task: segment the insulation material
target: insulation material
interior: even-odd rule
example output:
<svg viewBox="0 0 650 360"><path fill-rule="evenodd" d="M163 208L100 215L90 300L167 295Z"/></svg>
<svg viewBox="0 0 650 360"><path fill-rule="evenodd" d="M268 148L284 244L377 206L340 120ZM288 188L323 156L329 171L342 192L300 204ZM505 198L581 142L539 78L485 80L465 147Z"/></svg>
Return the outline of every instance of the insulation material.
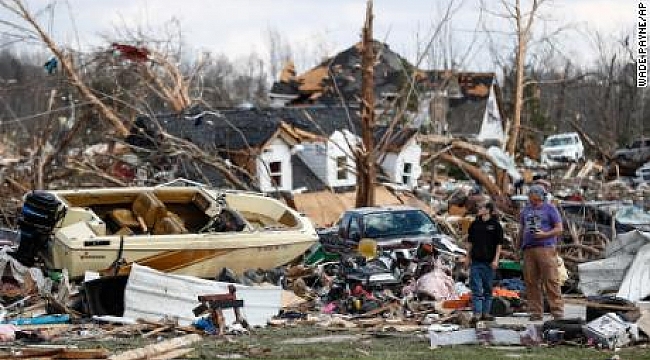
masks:
<svg viewBox="0 0 650 360"><path fill-rule="evenodd" d="M147 319L157 321L164 318L177 318L180 325L190 325L196 318L192 311L199 305L198 296L203 295L228 293L228 283L217 282L188 276L166 274L144 266L133 264L124 294L124 317ZM282 302L282 289L276 286L260 287L251 287L235 284L237 291L235 295L245 303L241 313L251 326L265 325L270 318L278 313ZM234 312L230 309L224 309L224 314L228 323L234 322Z"/></svg>
<svg viewBox="0 0 650 360"><path fill-rule="evenodd" d="M579 290L586 296L595 296L607 292L617 291L622 283L628 268L634 259L634 255L621 255L600 260L584 263L578 265L579 280Z"/></svg>

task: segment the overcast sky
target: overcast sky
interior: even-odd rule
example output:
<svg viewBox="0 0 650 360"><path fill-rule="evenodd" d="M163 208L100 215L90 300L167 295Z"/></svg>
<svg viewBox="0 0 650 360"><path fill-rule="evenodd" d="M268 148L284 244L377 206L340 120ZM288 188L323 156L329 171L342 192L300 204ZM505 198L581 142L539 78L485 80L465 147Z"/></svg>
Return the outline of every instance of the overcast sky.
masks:
<svg viewBox="0 0 650 360"><path fill-rule="evenodd" d="M185 41L194 51L206 50L216 54L223 53L234 59L256 52L263 58L268 58L268 30L272 29L278 32L293 48L299 70L315 65L316 57L325 53L331 55L357 42L365 13L365 0L69 0L57 2L53 12L55 16L50 20L45 15L40 18L41 22L55 34L57 41L76 45L75 24L82 47L100 45L98 34L112 32L114 28L125 24L132 27L141 26L156 29L175 18L181 25ZM625 0L555 0L545 10L546 17L553 20L545 25L550 29L570 24L571 29L560 34L561 49L564 55L584 62L589 60L593 48L590 34L597 30L608 36L633 32L637 2ZM395 50L413 61L438 20L448 0L374 0L375 38L385 41ZM460 7L454 15L451 26L455 53L459 59L465 59L463 66L469 70L493 70L486 38L482 34L470 48L479 15L479 0L455 0ZM495 30L491 39L505 50L511 46L513 39L503 32L506 28L504 21L483 12L488 29ZM24 0L32 10L41 8L52 1ZM491 11L500 12L500 0L483 0ZM469 46L469 56L463 56Z"/></svg>

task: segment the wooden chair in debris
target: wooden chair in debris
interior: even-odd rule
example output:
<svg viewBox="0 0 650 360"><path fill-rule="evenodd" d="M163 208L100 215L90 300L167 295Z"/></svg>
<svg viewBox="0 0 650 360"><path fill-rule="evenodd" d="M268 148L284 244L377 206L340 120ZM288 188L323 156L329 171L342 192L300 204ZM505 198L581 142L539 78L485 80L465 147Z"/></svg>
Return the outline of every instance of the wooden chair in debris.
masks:
<svg viewBox="0 0 650 360"><path fill-rule="evenodd" d="M223 313L223 309L233 308L235 318L235 323L241 324L244 328L249 329L249 326L246 320L242 317L240 309L244 306L243 300L236 300L236 289L234 285L229 285L228 288L229 292L226 294L216 294L202 295L198 296L198 300L202 303L193 310L194 316L199 316L208 312L214 325L218 327L220 336L225 334L226 323L225 318Z"/></svg>

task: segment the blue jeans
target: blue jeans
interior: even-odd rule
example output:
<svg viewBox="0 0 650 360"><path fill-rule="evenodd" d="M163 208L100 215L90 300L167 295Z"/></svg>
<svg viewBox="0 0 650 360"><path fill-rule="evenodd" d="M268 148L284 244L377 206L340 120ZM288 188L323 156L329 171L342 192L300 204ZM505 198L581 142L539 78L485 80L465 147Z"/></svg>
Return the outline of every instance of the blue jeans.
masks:
<svg viewBox="0 0 650 360"><path fill-rule="evenodd" d="M474 315L489 314L491 310L492 298L492 286L495 273L490 264L486 262L478 262L472 261L470 268L470 288L472 292L472 308Z"/></svg>

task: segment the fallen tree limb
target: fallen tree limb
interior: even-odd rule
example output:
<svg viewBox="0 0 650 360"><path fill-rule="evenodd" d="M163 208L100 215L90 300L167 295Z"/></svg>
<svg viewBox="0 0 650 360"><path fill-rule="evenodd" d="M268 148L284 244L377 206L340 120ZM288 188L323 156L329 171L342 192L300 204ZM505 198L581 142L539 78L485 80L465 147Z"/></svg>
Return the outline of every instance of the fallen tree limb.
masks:
<svg viewBox="0 0 650 360"><path fill-rule="evenodd" d="M596 150L602 157L608 161L612 161L613 159L610 155L608 151L606 151L587 135L584 131L575 121L576 120L569 119L570 124L579 134L583 138L587 144Z"/></svg>
<svg viewBox="0 0 650 360"><path fill-rule="evenodd" d="M480 169L462 160L451 154L447 153L442 153L444 154L440 154L440 159L447 162L451 163L459 167L478 182L486 189L490 196L494 198L501 197L503 194L500 188L489 178L487 174Z"/></svg>

